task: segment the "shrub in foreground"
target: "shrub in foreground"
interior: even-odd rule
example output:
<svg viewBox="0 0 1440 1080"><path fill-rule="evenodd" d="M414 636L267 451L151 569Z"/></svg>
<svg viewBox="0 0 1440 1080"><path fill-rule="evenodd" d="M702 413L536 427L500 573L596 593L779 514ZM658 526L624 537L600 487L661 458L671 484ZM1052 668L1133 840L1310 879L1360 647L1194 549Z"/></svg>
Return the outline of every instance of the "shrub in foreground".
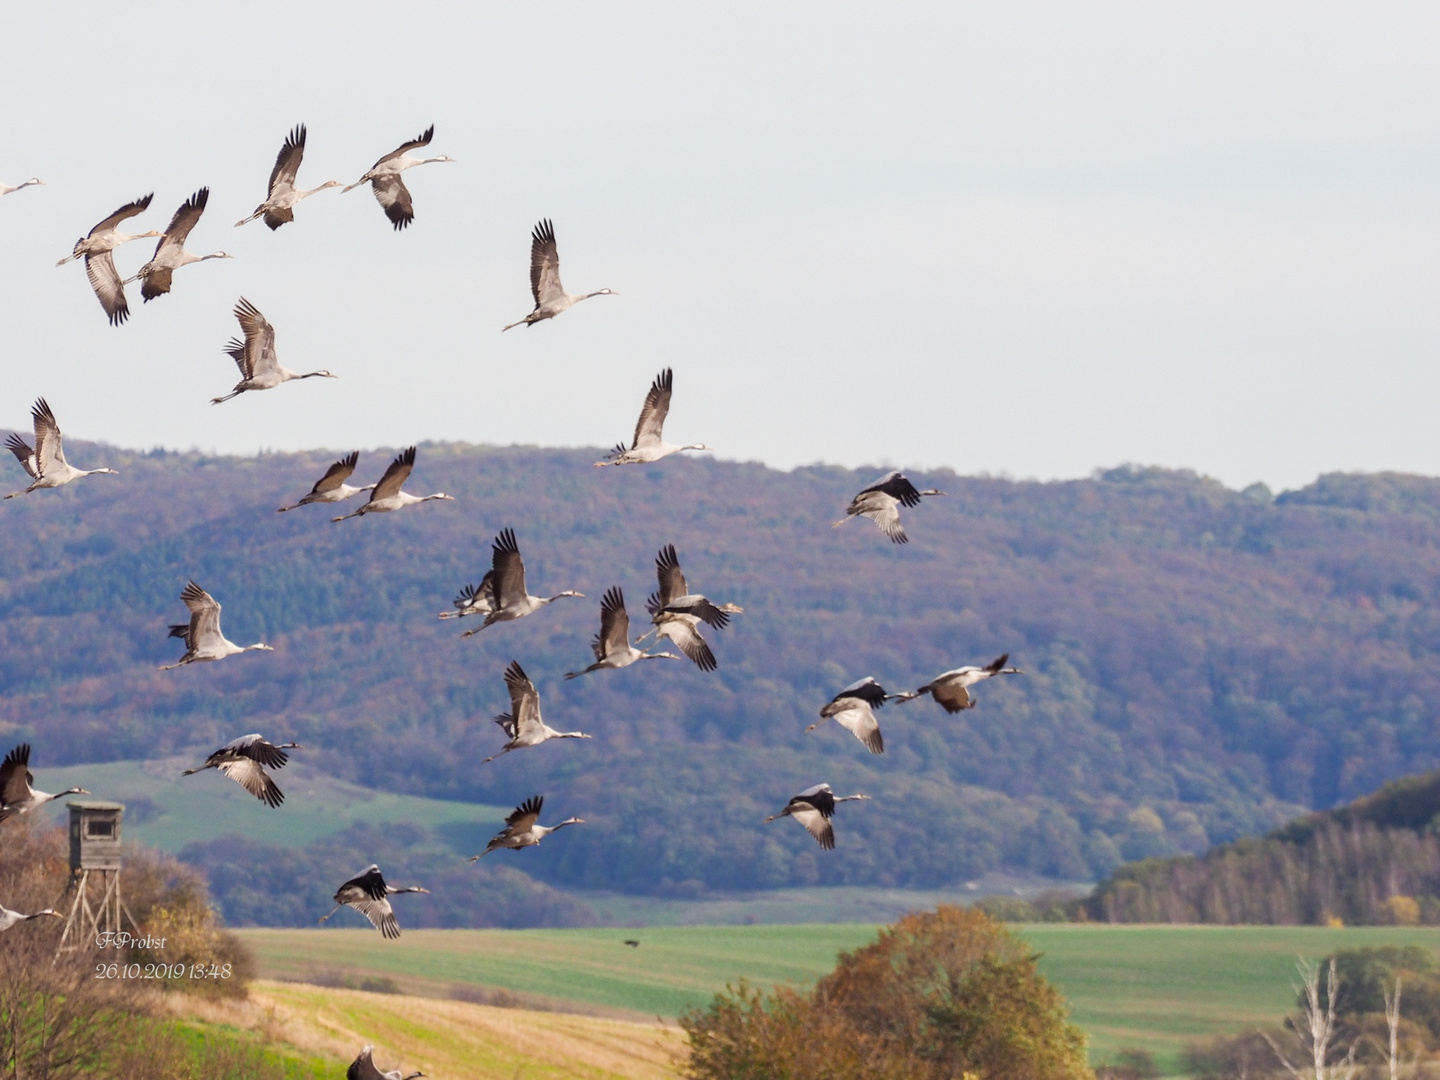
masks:
<svg viewBox="0 0 1440 1080"><path fill-rule="evenodd" d="M991 1080L1094 1080L1086 1063L1084 1035L1069 1022L1063 998L1036 970L1036 957L1000 923L978 910L944 906L931 913L913 913L881 932L876 942L840 957L838 966L807 993L783 987L767 994L741 983L681 1019L691 1050L685 1073L694 1080L760 1080L935 1080L972 1074Z"/></svg>

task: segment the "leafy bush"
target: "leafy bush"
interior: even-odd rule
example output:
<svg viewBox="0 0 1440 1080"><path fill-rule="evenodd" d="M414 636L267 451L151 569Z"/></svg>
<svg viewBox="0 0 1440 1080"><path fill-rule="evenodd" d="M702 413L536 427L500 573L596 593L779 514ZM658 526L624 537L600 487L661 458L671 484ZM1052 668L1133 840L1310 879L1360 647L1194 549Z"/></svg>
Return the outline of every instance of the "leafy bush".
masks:
<svg viewBox="0 0 1440 1080"><path fill-rule="evenodd" d="M171 966L184 965L187 969L228 970L228 977L176 978L166 981L167 988L215 996L245 996L247 983L255 976L254 956L237 936L223 929L211 905L204 875L169 855L136 845L126 845L123 878L126 905L146 937L164 939L164 946L149 950L134 947L127 956L127 961Z"/></svg>
<svg viewBox="0 0 1440 1080"><path fill-rule="evenodd" d="M718 995L710 1005L681 1017L691 1051L685 1074L696 1080L779 1078L785 1080L935 1080L972 1074L992 1080L1090 1080L1083 1034L1068 1021L1062 996L1035 971L1036 957L1000 923L974 909L943 906L930 913L913 913L881 932L876 942L840 957L838 966L808 993L782 987L766 995L744 984Z"/></svg>
<svg viewBox="0 0 1440 1080"><path fill-rule="evenodd" d="M1440 1048L1440 962L1433 951L1417 946L1379 946L1338 950L1333 956L1341 990L1337 997L1337 1014L1356 1038L1360 1034L1379 1035L1384 1032L1384 995L1393 989L1396 979L1402 982L1401 1013L1404 1024L1402 1031L1411 1048L1429 1052Z"/></svg>

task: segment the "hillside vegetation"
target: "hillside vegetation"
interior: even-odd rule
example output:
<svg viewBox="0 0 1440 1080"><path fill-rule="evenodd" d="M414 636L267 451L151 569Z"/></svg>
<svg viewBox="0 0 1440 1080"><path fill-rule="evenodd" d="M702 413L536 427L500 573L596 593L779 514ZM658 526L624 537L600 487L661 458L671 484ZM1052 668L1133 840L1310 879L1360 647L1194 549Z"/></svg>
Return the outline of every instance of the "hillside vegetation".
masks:
<svg viewBox="0 0 1440 1080"><path fill-rule="evenodd" d="M1336 809L1308 815L1267 835L1218 846L1199 857L1152 859L1122 866L1077 908L1089 917L1115 922L1323 924L1336 920L1353 924L1440 924L1440 771L1394 781L1373 794Z"/></svg>
<svg viewBox="0 0 1440 1080"><path fill-rule="evenodd" d="M1440 662L1440 482L1407 476L1333 476L1275 499L1258 487L1239 493L1189 473L1123 468L1075 482L1039 483L937 472L915 477L951 492L906 515L913 543L895 547L865 520L830 529L851 495L878 473L816 466L788 472L701 458L644 468L594 471L595 451L423 445L410 487L458 496L393 515L332 524L324 507L274 513L311 485L335 453L234 458L76 446L75 459L103 458L123 474L0 505L0 732L33 742L40 783L48 766L201 753L247 730L306 743L309 766L376 789L507 807L543 791L548 814L587 818L536 850L490 857L553 884L669 895L814 884L945 886L1002 866L1074 880L1105 874L1122 860L1199 851L1372 789L1386 779L1440 763ZM667 661L563 683L560 676L587 663L601 592L621 584L634 618L654 584L653 555L673 540L695 590L745 606L727 631L712 633L719 672ZM1029 674L981 686L976 710L950 717L928 700L882 709L887 754L875 759L838 727L803 731L835 690L868 673L897 690L1004 651ZM488 566L490 538L514 525L537 593L577 588L589 594L468 640L434 615ZM221 600L228 637L271 642L277 650L166 673L155 669L179 654L165 627L183 617L178 590L192 576ZM547 746L479 766L502 740L489 718L509 706L499 674L513 657L536 679L552 726L593 732L595 740ZM844 807L832 856L787 822L759 824L794 792L821 779L877 799ZM362 456L360 483L380 474L390 452Z"/></svg>

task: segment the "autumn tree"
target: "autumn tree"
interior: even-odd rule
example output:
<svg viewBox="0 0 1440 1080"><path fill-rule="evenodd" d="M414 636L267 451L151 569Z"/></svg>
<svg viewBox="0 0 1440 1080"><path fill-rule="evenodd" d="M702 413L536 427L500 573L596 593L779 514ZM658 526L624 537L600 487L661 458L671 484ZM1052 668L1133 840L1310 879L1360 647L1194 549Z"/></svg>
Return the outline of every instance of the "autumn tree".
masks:
<svg viewBox="0 0 1440 1080"><path fill-rule="evenodd" d="M840 957L837 967L808 993L782 987L766 995L746 985L728 989L708 1006L681 1018L691 1046L687 1074L695 1080L772 1077L788 1080L930 1080L974 1074L990 1080L1090 1080L1083 1034L1069 1022L1063 997L1036 970L1037 957L999 922L976 910L943 905L934 912L912 913L881 932L875 942Z"/></svg>

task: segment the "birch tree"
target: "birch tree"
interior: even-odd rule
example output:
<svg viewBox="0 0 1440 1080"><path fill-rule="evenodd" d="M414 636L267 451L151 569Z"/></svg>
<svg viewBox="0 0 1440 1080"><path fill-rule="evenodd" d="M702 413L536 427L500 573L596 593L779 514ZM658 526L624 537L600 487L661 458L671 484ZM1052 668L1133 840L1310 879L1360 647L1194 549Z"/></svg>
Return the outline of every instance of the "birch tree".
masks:
<svg viewBox="0 0 1440 1080"><path fill-rule="evenodd" d="M1294 1032L1302 1053L1310 1058L1310 1066L1295 1066L1269 1033L1264 1036L1285 1070L1297 1080L1352 1080L1358 1070L1355 1060L1357 1046L1352 1044L1341 1062L1332 1065L1330 1061L1337 1030L1336 1010L1340 987L1333 958L1329 962L1324 993L1321 992L1321 966L1301 957L1296 961L1301 984L1295 988L1299 1002L1299 1013L1286 1018L1286 1025ZM1398 999L1397 995L1396 1016L1398 1025Z"/></svg>

